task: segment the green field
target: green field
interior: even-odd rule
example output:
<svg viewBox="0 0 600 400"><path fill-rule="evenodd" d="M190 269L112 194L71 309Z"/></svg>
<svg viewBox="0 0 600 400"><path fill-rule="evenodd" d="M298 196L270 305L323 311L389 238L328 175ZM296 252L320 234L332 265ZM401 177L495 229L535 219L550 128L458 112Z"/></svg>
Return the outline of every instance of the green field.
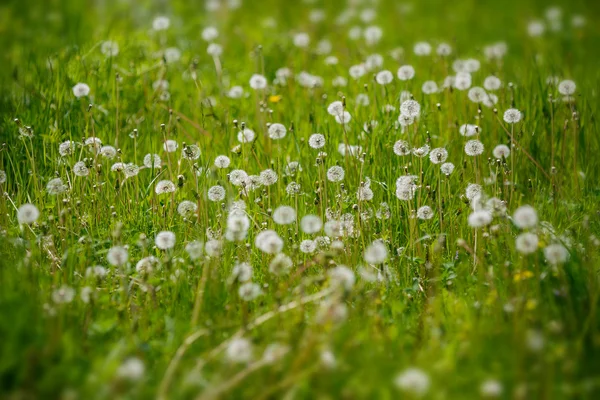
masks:
<svg viewBox="0 0 600 400"><path fill-rule="evenodd" d="M187 1L31 0L0 3L0 351L0 398L15 399L419 399L600 399L600 124L598 120L600 79L600 6L591 1L434 1L350 0L346 1L226 0Z"/></svg>

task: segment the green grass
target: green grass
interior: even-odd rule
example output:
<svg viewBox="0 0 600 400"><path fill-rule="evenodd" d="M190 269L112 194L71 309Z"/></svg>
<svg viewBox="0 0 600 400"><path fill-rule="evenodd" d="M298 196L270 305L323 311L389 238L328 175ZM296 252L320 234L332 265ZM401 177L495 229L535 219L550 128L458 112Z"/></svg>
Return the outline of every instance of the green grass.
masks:
<svg viewBox="0 0 600 400"><path fill-rule="evenodd" d="M598 113L600 27L598 5L586 1L556 2L562 8L562 29L531 38L526 27L532 19L545 19L546 2L474 2L356 2L357 15L344 24L334 22L348 5L344 2L245 1L239 9L210 12L195 2L84 2L70 0L0 4L0 43L4 51L0 75L0 171L5 171L0 209L0 398L134 398L373 399L416 398L420 395L397 386L394 380L408 368L419 368L431 381L423 398L482 398L481 385L492 380L503 386L499 398L596 399L600 394L599 248L600 148ZM466 91L447 88L429 96L420 89L425 80L444 81L456 59L478 58L482 66L472 74L473 86L483 86L484 77L495 75L503 82L494 109L469 101ZM246 239L233 242L222 237L222 254L191 260L185 245L225 235L231 202L244 199L250 224ZM309 214L353 221L351 233L332 238L333 244L308 255L299 250L300 242L326 233L306 234L299 227L300 218ZM507 212L476 230L467 223L472 210L465 192L469 183L481 183L485 198L495 197L505 202ZM268 269L273 257L255 247L255 236L263 229L277 230L294 265L289 273L277 276ZM538 249L527 256L516 250L516 238L523 233L510 217L522 204L535 207L540 223L526 230L539 236ZM456 170L447 177L428 157L396 156L392 147L400 138L415 146L445 147ZM278 173L277 183L245 194L227 178L234 168L255 176L269 167ZM250 302L241 299L231 273L237 262L249 262L262 294ZM404 132L396 126L403 90L421 104L421 116ZM459 134L460 124L479 124L484 153L476 158L465 155L466 138ZM115 162L142 164L147 153L160 154L162 167L142 169L132 178L110 170ZM384 36L373 47L347 37L351 26L380 25ZM201 31L215 25L224 51L217 63L208 55ZM120 150L114 160L97 156L80 143L93 136ZM366 247L380 238L389 252L384 263L368 267L363 257ZM226 357L236 337L252 342L252 358L235 364ZM396 198L396 179L414 174L420 187L411 201ZM383 55L383 65L354 80L348 69L375 53ZM578 86L571 102L564 102L556 87L545 82L550 75L573 80ZM329 104L343 98L353 118L345 128L326 112ZM291 225L276 225L271 212L281 205L293 206L299 216ZM568 261L554 265L543 255L546 246L558 243L568 250ZM16 210L29 202L41 211L35 224L19 224ZM356 277L353 287L345 289L331 272L336 265L346 265ZM320 39L328 39L339 64L328 66L315 50ZM128 247L128 264L112 267L106 257L115 245ZM501 61L486 60L484 47L503 40L509 49ZM171 231L177 236L174 248L163 252L153 242L159 231ZM294 75L305 71L324 79L321 87L305 88ZM511 134L516 142L508 159L497 161L491 153L497 144L511 144ZM262 354L273 342L286 346L287 352L268 364ZM268 139L267 122L285 124L288 134L281 140ZM188 219L178 215L177 206L184 199L194 202L199 210ZM137 261L152 255L159 260L152 273L136 272ZM515 107L523 113L523 120L512 126L502 121L504 110ZM254 73L264 74L270 83L265 91L250 89L249 80ZM336 164L346 170L343 183L328 182L325 172ZM433 45L433 55L420 57L412 52L415 42L426 40ZM65 193L50 195L45 186L57 176L69 187ZM256 133L256 141L240 145L237 135L242 123ZM307 50L293 47L293 33L307 32L312 40ZM400 82L395 71L406 63L417 70L414 79ZM142 375L129 378L122 371L133 359L145 366ZM177 185L175 193L156 195L155 185L166 178ZM199 160L182 160L183 143L201 148ZM372 76L383 69L391 70L395 80L384 88ZM210 202L206 192L217 184L226 189L225 200ZM159 15L171 18L167 31L152 32L152 20ZM357 189L369 177L374 198L357 200ZM426 204L434 210L432 220L411 218L413 211ZM118 55L107 58L100 50L105 39L119 44ZM312 133L325 134L326 146L316 151L307 144ZM161 53L170 46L181 50L181 59L166 64ZM361 145L359 157L340 155L338 144ZM274 84L275 72L285 66L294 72L285 84ZM80 81L90 86L90 95L76 99L71 88ZM445 59L434 55L438 43L449 42L454 52ZM102 279L85 274L88 266L104 266L109 273ZM372 23L360 22L359 11L371 7L378 11ZM73 140L77 150L64 157L59 154L59 144ZM78 160L86 162L90 175L76 177L73 167ZM317 7L326 13L323 22L311 23L308 13ZM169 82L169 99L152 85L160 78ZM217 169L213 160L223 154L232 160L228 169ZM171 154L162 150L165 139L177 140L180 148ZM371 283L360 271L380 269L381 279ZM570 23L573 15L585 15L587 24L577 29ZM226 95L237 84L246 94L238 100ZM376 217L383 201L389 205L390 219ZM301 185L300 194L285 193L290 181ZM287 163L297 160L302 170L286 174ZM360 106L356 100L358 94L368 95L370 105ZM345 87L332 86L337 75L348 79ZM75 295L61 303L60 288ZM396 60L389 53L396 47L405 50ZM369 133L362 128L369 120L378 123ZM34 136L23 137L28 125ZM318 162L319 150L328 153Z"/></svg>

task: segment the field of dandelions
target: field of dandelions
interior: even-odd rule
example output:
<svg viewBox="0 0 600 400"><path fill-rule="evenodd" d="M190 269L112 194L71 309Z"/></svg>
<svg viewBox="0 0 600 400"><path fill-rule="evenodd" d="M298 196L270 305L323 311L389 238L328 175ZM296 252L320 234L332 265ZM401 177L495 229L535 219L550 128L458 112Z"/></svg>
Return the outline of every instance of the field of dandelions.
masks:
<svg viewBox="0 0 600 400"><path fill-rule="evenodd" d="M105 398L212 399L597 399L600 394L600 221L599 54L598 6L584 0L552 5L541 2L401 2L384 0L312 1L207 0L202 2L98 1L43 1L29 7L14 1L0 5L3 56L0 78L0 397L11 399L101 399Z"/></svg>

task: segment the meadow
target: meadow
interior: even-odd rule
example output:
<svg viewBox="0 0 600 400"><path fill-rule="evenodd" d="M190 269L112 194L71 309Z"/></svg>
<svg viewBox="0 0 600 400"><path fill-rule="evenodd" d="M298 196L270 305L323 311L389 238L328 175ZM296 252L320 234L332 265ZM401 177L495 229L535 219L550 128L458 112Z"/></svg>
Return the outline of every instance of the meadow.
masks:
<svg viewBox="0 0 600 400"><path fill-rule="evenodd" d="M593 399L600 398L600 156L599 90L600 7L592 1L476 1L310 0L101 1L51 0L47 1L4 1L0 6L0 268L0 397L10 399Z"/></svg>

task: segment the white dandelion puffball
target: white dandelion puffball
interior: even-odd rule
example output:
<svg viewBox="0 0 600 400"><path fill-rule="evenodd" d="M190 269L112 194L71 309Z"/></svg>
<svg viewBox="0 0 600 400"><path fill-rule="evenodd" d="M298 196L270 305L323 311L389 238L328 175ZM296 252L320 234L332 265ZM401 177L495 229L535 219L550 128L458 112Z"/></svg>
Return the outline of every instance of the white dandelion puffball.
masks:
<svg viewBox="0 0 600 400"><path fill-rule="evenodd" d="M269 271L273 274L278 276L285 275L289 274L293 266L293 262L290 257L283 253L279 253L273 258L269 264Z"/></svg>
<svg viewBox="0 0 600 400"><path fill-rule="evenodd" d="M500 79L495 76L489 76L485 78L483 85L485 89L485 90L492 91L500 89L502 84Z"/></svg>
<svg viewBox="0 0 600 400"><path fill-rule="evenodd" d="M57 195L63 193L68 190L68 186L64 184L61 178L54 178L47 183L46 187L46 191L51 195ZM2 174L0 170L0 178ZM0 183L2 183L2 180L0 179Z"/></svg>
<svg viewBox="0 0 600 400"><path fill-rule="evenodd" d="M437 82L430 80L423 82L422 88L422 92L427 95L437 93L439 89L438 88Z"/></svg>
<svg viewBox="0 0 600 400"><path fill-rule="evenodd" d="M392 82L393 80L393 73L387 70L384 70L377 73L376 78L375 78L377 83L381 85L386 85Z"/></svg>
<svg viewBox="0 0 600 400"><path fill-rule="evenodd" d="M480 228L486 226L490 224L492 220L492 214L485 210L478 210L471 213L468 218L468 223L470 227L476 228Z"/></svg>
<svg viewBox="0 0 600 400"><path fill-rule="evenodd" d="M409 65L402 65L397 71L397 75L398 79L404 81L412 79L415 75L415 70L413 66Z"/></svg>
<svg viewBox="0 0 600 400"><path fill-rule="evenodd" d="M266 78L262 75L258 74L253 74L249 81L249 84L251 88L257 90L261 90L266 88L268 83Z"/></svg>
<svg viewBox="0 0 600 400"><path fill-rule="evenodd" d="M170 21L168 17L162 16L157 16L153 21L152 26L155 31L162 31L168 29L170 25Z"/></svg>
<svg viewBox="0 0 600 400"><path fill-rule="evenodd" d="M454 171L455 167L453 163L448 162L443 164L442 164L440 168L441 172L446 175L450 175Z"/></svg>
<svg viewBox="0 0 600 400"><path fill-rule="evenodd" d="M250 362L252 360L253 348L251 343L248 339L242 338L235 338L228 345L225 353L227 360L233 363L242 364Z"/></svg>
<svg viewBox="0 0 600 400"><path fill-rule="evenodd" d="M469 137L480 133L481 131L480 127L478 125L470 124L464 124L460 126L459 131L459 132L462 136Z"/></svg>
<svg viewBox="0 0 600 400"><path fill-rule="evenodd" d="M563 264L568 261L569 255L569 251L561 244L557 243L553 244L547 246L544 250L544 255L546 259L549 263L553 265Z"/></svg>
<svg viewBox="0 0 600 400"><path fill-rule="evenodd" d="M286 136L287 130L285 126L283 124L279 123L274 123L270 125L268 129L268 133L270 138L276 140L284 138Z"/></svg>
<svg viewBox="0 0 600 400"><path fill-rule="evenodd" d="M373 265L384 263L388 256L388 252L387 248L383 242L379 240L376 240L366 248L363 257L365 261L369 264L375 264Z"/></svg>
<svg viewBox="0 0 600 400"><path fill-rule="evenodd" d="M538 219L536 210L531 206L525 205L516 209L513 215L513 221L518 228L525 229L533 228L537 225Z"/></svg>
<svg viewBox="0 0 600 400"><path fill-rule="evenodd" d="M343 168L339 166L333 166L327 170L327 177L329 181L334 182L340 182L344 179L345 175L345 172Z"/></svg>
<svg viewBox="0 0 600 400"><path fill-rule="evenodd" d="M173 232L169 231L161 231L156 235L155 240L155 244L158 249L162 250L166 250L170 249L174 247L176 242L176 236Z"/></svg>
<svg viewBox="0 0 600 400"><path fill-rule="evenodd" d="M517 251L524 255L531 254L537 251L538 245L539 239L538 241L538 236L530 232L526 232L519 235L516 239L515 244Z"/></svg>
<svg viewBox="0 0 600 400"><path fill-rule="evenodd" d="M316 133L311 135L308 142L310 147L314 149L319 149L324 147L326 142L324 135Z"/></svg>
<svg viewBox="0 0 600 400"><path fill-rule="evenodd" d="M432 49L431 45L427 42L419 42L414 45L414 46L413 50L416 56L426 56L431 54Z"/></svg>
<svg viewBox="0 0 600 400"><path fill-rule="evenodd" d="M175 184L172 181L168 180L161 180L156 184L155 189L155 193L159 195L162 194L170 193L175 192L176 188Z"/></svg>
<svg viewBox="0 0 600 400"><path fill-rule="evenodd" d="M503 386L499 381L492 379L488 379L481 384L480 389L480 393L483 398L499 398L502 394L503 390Z"/></svg>
<svg viewBox="0 0 600 400"><path fill-rule="evenodd" d="M417 209L417 218L423 220L428 220L432 218L433 216L433 211L430 206L423 206Z"/></svg>
<svg viewBox="0 0 600 400"><path fill-rule="evenodd" d="M89 95L90 91L90 88L87 84L83 83L77 83L72 89L74 95L78 98L84 97Z"/></svg>
<svg viewBox="0 0 600 400"><path fill-rule="evenodd" d="M419 117L421 108L420 104L417 101L413 100L407 100L401 103L400 110L401 114L408 117L415 118Z"/></svg>
<svg viewBox="0 0 600 400"><path fill-rule="evenodd" d="M129 254L128 255L128 251L125 247L119 246L115 246L110 248L106 256L107 260L111 265L116 266L121 266L127 263Z"/></svg>
<svg viewBox="0 0 600 400"><path fill-rule="evenodd" d="M22 205L18 208L17 215L17 219L20 224L25 224L30 225L37 221L40 215L38 208L35 205L28 203Z"/></svg>
<svg viewBox="0 0 600 400"><path fill-rule="evenodd" d="M199 259L202 256L204 248L204 244L202 242L198 241L195 240L190 242L186 245L185 250L188 254L190 258L190 259L195 260Z"/></svg>
<svg viewBox="0 0 600 400"><path fill-rule="evenodd" d="M161 159L159 155L157 154L149 154L151 153L144 155L143 163L146 168L155 169L160 169L161 165Z"/></svg>
<svg viewBox="0 0 600 400"><path fill-rule="evenodd" d="M224 155L220 155L215 158L214 165L215 167L220 169L224 169L229 167L231 162L230 158Z"/></svg>
<svg viewBox="0 0 600 400"><path fill-rule="evenodd" d="M436 51L436 52L439 56L444 57L448 56L452 53L452 49L450 45L446 43L440 43L437 48Z"/></svg>
<svg viewBox="0 0 600 400"><path fill-rule="evenodd" d="M293 45L299 48L307 48L310 42L310 37L307 33L303 32L294 35L293 40Z"/></svg>
<svg viewBox="0 0 600 400"><path fill-rule="evenodd" d="M399 156L405 156L411 154L411 149L407 141L401 140L399 140L394 143L393 150L394 153Z"/></svg>
<svg viewBox="0 0 600 400"><path fill-rule="evenodd" d="M210 26L205 28L204 28L201 34L202 39L207 42L211 42L218 38L218 30L214 27Z"/></svg>
<svg viewBox="0 0 600 400"><path fill-rule="evenodd" d="M465 145L464 150L465 148L465 153L469 156L477 156L482 154L484 150L484 145L478 140L469 140Z"/></svg>
<svg viewBox="0 0 600 400"><path fill-rule="evenodd" d="M255 138L255 133L252 129L245 128L244 129L238 132L238 134L237 138L240 143L251 143Z"/></svg>
<svg viewBox="0 0 600 400"><path fill-rule="evenodd" d="M498 145L494 148L493 153L494 157L498 159L507 159L510 154L510 148L506 145L502 144Z"/></svg>
<svg viewBox="0 0 600 400"><path fill-rule="evenodd" d="M296 211L293 207L287 206L279 206L273 213L273 219L276 224L283 225L287 225L292 223L296 221Z"/></svg>
<svg viewBox="0 0 600 400"><path fill-rule="evenodd" d="M189 218L195 214L197 210L197 204L191 201L187 200L182 200L184 201L180 202L177 208L177 211L179 215L185 218Z"/></svg>
<svg viewBox="0 0 600 400"><path fill-rule="evenodd" d="M422 397L429 391L430 385L430 377L424 372L417 368L408 368L399 374L394 381L395 385L402 391L417 397Z"/></svg>
<svg viewBox="0 0 600 400"><path fill-rule="evenodd" d="M119 47L118 43L108 40L103 42L101 46L101 53L107 57L114 57L118 55L119 51Z"/></svg>
<svg viewBox="0 0 600 400"><path fill-rule="evenodd" d="M80 161L74 164L72 169L74 174L79 177L88 176L90 172L84 161Z"/></svg>
<svg viewBox="0 0 600 400"><path fill-rule="evenodd" d="M221 201L225 199L226 195L226 189L219 185L215 185L208 189L207 196L210 201L215 202Z"/></svg>
<svg viewBox="0 0 600 400"><path fill-rule="evenodd" d="M510 108L504 112L503 118L506 123L513 124L518 123L522 118L522 114L519 110L512 108Z"/></svg>
<svg viewBox="0 0 600 400"><path fill-rule="evenodd" d="M562 80L558 85L558 90L560 94L567 96L569 96L575 93L576 89L576 85L574 81L570 80Z"/></svg>
<svg viewBox="0 0 600 400"><path fill-rule="evenodd" d="M337 115L336 114L335 119L338 124L346 124L350 122L352 117L351 118L351 114L347 111L344 111L341 115Z"/></svg>
<svg viewBox="0 0 600 400"><path fill-rule="evenodd" d="M207 48L206 53L207 51L207 54L213 57L218 57L222 55L223 49L221 45L215 43L211 43Z"/></svg>
<svg viewBox="0 0 600 400"><path fill-rule="evenodd" d="M178 145L177 141L173 140L166 140L163 145L163 149L167 152L172 153L170 152L174 152L178 149Z"/></svg>
<svg viewBox="0 0 600 400"><path fill-rule="evenodd" d="M430 161L435 164L441 164L445 162L447 160L448 154L447 150L444 148L436 148L430 151L429 155Z"/></svg>
<svg viewBox="0 0 600 400"><path fill-rule="evenodd" d="M344 110L344 106L342 102L340 101L334 101L328 105L327 110L328 113L333 116L339 116L343 114Z"/></svg>
<svg viewBox="0 0 600 400"><path fill-rule="evenodd" d="M320 217L315 215L306 215L301 219L300 223L300 227L303 232L307 234L314 234L320 231L323 227L323 223Z"/></svg>
<svg viewBox="0 0 600 400"><path fill-rule="evenodd" d="M265 253L270 254L275 254L280 253L283 248L284 243L280 236L276 232L272 230L266 230L261 232L256 236L255 240L255 244L258 249Z"/></svg>

